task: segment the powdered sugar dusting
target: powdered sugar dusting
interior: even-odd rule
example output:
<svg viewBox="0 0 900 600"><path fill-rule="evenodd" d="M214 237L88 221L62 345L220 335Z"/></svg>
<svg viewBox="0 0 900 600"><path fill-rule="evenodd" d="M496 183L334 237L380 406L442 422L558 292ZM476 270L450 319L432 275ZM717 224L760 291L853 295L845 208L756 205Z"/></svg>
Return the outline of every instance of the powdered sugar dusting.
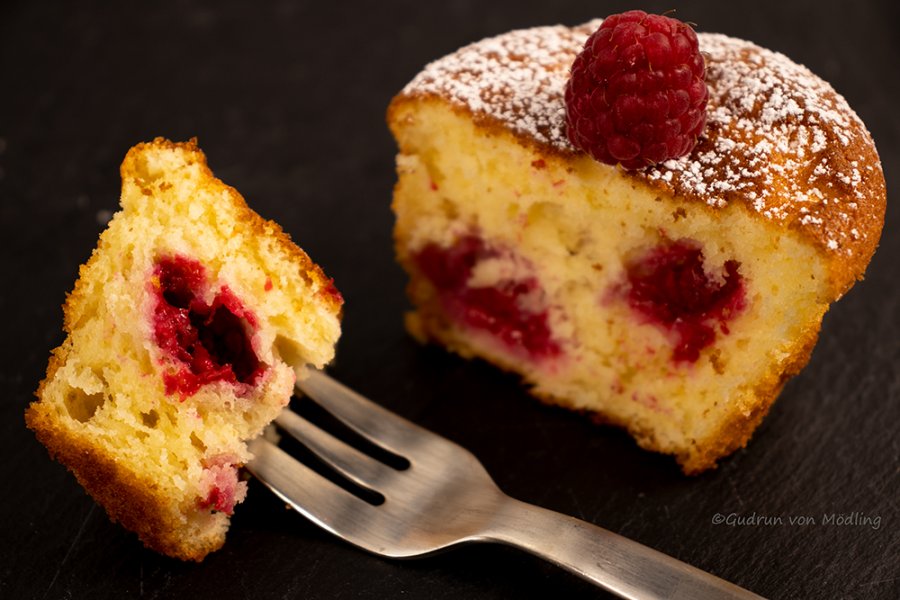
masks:
<svg viewBox="0 0 900 600"><path fill-rule="evenodd" d="M650 180L668 180L681 193L699 192L711 206L724 206L731 202L744 200L767 219L797 223L802 227L815 229L827 249L850 251L845 239L858 240L839 222L850 221L856 208L838 207L845 199L864 199L858 160L846 160L852 143L861 144L855 137L867 134L864 127L845 101L827 83L781 54L762 49L753 44L718 34L700 34L700 45L707 58L709 86L711 90L707 131L692 155L645 170L643 176Z"/></svg>
<svg viewBox="0 0 900 600"><path fill-rule="evenodd" d="M876 174L863 150L872 146L867 130L843 98L821 79L783 55L760 48L754 44L717 34L698 34L700 48L706 58L710 93L707 129L691 155L631 173L657 187L718 208L741 201L767 219L806 230L828 250L850 255L857 242L866 238L866 229L849 226L857 220L860 204L866 206L866 178ZM564 92L571 64L588 36L601 24L600 19L578 27L554 26L515 31L473 44L428 65L401 93L407 95L437 95L468 109L477 117L491 119L536 144L569 155L577 152L566 139Z"/></svg>
<svg viewBox="0 0 900 600"><path fill-rule="evenodd" d="M548 144L559 149L574 151L565 136L565 108L563 95L571 64L588 36L602 22L598 20L580 27L552 26L513 31L501 36L486 39L462 48L458 51L428 65L403 90L403 94L433 94L445 97L465 106L473 112L494 118L516 132L530 137L539 143Z"/></svg>

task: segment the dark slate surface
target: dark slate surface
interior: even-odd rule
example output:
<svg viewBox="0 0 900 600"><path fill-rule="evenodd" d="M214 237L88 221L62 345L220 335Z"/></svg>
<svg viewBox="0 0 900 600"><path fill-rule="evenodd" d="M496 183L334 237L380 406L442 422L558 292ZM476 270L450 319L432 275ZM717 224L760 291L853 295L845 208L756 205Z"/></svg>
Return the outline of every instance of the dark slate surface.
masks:
<svg viewBox="0 0 900 600"><path fill-rule="evenodd" d="M217 175L243 192L260 214L278 220L331 275L347 298L336 376L379 402L465 445L480 457L503 489L516 497L597 523L774 598L900 598L897 428L900 415L900 306L898 212L890 209L882 243L866 278L828 314L811 365L790 384L750 444L714 472L689 480L668 459L639 451L626 435L532 401L509 375L414 344L402 331L404 277L392 260L390 199L395 148L382 119L389 98L426 63L468 42L517 27L560 22L572 24L635 6L618 2L507 2L503 4L456 0L433 6L422 2L386 3L360 10L339 2L240 2L4 3L0 9L0 199L2 345L0 434L4 488L0 513L0 598L427 598L598 597L597 590L542 562L504 547L471 546L419 561L392 562L362 553L317 530L253 482L248 501L237 511L226 547L200 564L185 564L145 551L133 536L112 523L24 427L22 413L43 374L49 351L62 340L60 305L102 228L98 218L118 205L118 165L129 146L161 134L178 140L197 135ZM848 98L875 135L892 193L900 187L900 122L896 2L739 3L712 1L644 4L657 12L676 7L681 18L785 52L823 76ZM829 516L878 519L880 526L822 523ZM719 514L742 522L715 525ZM815 525L789 522L811 516Z"/></svg>

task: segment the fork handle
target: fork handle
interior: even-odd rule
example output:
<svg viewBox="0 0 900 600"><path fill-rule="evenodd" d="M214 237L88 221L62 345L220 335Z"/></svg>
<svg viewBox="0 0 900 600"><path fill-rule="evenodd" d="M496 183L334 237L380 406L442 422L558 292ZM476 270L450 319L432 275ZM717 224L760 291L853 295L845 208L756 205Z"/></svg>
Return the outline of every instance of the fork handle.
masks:
<svg viewBox="0 0 900 600"><path fill-rule="evenodd" d="M623 598L636 600L659 599L711 600L716 599L760 599L761 597L726 581L641 544L586 522L507 497L496 516L496 520L489 529L487 537L494 541L514 546L545 559Z"/></svg>

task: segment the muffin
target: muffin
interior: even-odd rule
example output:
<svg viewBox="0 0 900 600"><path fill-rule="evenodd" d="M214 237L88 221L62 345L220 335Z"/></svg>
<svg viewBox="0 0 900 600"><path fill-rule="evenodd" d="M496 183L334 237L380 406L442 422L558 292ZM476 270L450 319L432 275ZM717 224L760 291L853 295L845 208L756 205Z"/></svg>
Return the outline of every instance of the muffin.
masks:
<svg viewBox="0 0 900 600"><path fill-rule="evenodd" d="M886 203L884 179L876 149L863 123L829 84L782 55L722 34L698 34L709 91L705 131L688 155L635 169L600 163L572 145L567 135L565 92L573 62L600 20L576 27L552 26L515 31L469 45L426 66L391 102L387 119L399 147L394 203L396 256L409 276L408 294L414 306L406 324L414 336L438 343L465 357L478 357L520 375L536 397L626 429L646 449L673 455L686 473L700 473L746 443L786 383L808 363L826 310L862 276L880 237Z"/></svg>
<svg viewBox="0 0 900 600"><path fill-rule="evenodd" d="M296 376L302 376L306 365L322 366L332 359L339 334L342 299L330 279L274 222L266 221L248 207L238 192L214 177L195 141L177 144L160 138L131 148L121 167L122 184L121 209L113 217L64 304L65 341L52 353L45 378L26 414L27 424L54 457L66 466L113 520L136 533L148 548L181 559L200 560L223 544L234 506L245 498L247 484L239 479L238 468L250 458L246 442L260 433L291 399Z"/></svg>

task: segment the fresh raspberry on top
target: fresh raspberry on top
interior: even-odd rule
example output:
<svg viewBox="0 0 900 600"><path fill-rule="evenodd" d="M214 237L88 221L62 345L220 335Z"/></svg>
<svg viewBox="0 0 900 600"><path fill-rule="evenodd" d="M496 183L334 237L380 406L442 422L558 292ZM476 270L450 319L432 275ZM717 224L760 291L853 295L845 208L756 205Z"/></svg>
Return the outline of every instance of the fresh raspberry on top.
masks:
<svg viewBox="0 0 900 600"><path fill-rule="evenodd" d="M587 152L598 161L610 164L619 164L628 169L636 169L686 155L694 148L705 124L708 93L705 81L705 62L699 51L697 37L691 26L672 18L634 10L607 17L598 30L588 38L582 51L575 59L565 93L568 138L574 146Z"/></svg>

